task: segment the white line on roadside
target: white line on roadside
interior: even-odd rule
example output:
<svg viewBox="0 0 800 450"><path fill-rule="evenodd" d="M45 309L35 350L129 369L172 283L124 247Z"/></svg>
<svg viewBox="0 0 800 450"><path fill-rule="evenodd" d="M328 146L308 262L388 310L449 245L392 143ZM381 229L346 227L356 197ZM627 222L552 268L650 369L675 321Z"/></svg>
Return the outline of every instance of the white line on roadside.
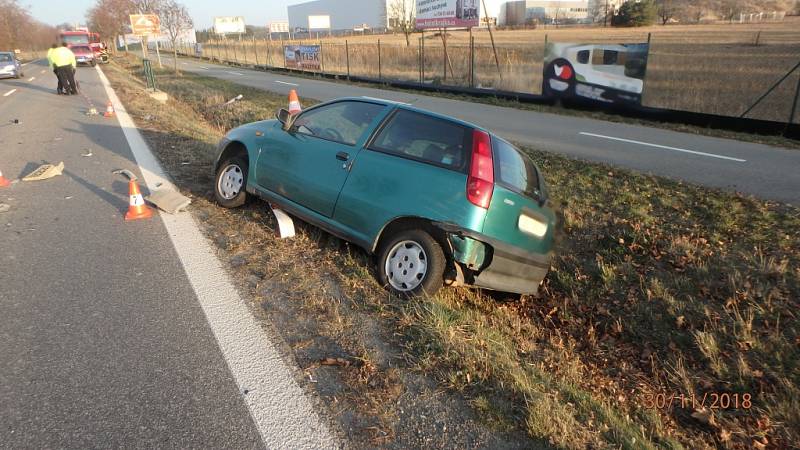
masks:
<svg viewBox="0 0 800 450"><path fill-rule="evenodd" d="M234 75L243 76L244 74L237 72L230 71L226 71L226 73L232 74Z"/></svg>
<svg viewBox="0 0 800 450"><path fill-rule="evenodd" d="M299 84L298 84L287 82L282 81L278 80L274 80L275 83L278 83L286 85L295 86L299 86Z"/></svg>
<svg viewBox="0 0 800 450"><path fill-rule="evenodd" d="M201 69L205 70L209 70L209 68L204 66L200 66Z"/></svg>
<svg viewBox="0 0 800 450"><path fill-rule="evenodd" d="M605 139L629 143L669 150L692 154L714 158L722 159L737 162L746 162L746 160L727 156L703 152L668 146L621 138L585 132L578 133L581 135Z"/></svg>
<svg viewBox="0 0 800 450"><path fill-rule="evenodd" d="M294 378L292 371L283 360L278 350L255 319L236 289L210 245L189 212L176 215L160 214L162 220L217 342L241 395L262 438L266 448L295 448L302 449L339 448L338 444ZM145 184L152 190L159 184L161 189L175 188L151 151L99 66L95 67L108 97L115 106L116 117L143 175Z"/></svg>
<svg viewBox="0 0 800 450"><path fill-rule="evenodd" d="M11 95L17 91L17 89L13 89L2 95L5 97L7 97Z"/></svg>
<svg viewBox="0 0 800 450"><path fill-rule="evenodd" d="M30 82L34 81L36 78L37 77L32 77L30 78L26 81Z"/></svg>

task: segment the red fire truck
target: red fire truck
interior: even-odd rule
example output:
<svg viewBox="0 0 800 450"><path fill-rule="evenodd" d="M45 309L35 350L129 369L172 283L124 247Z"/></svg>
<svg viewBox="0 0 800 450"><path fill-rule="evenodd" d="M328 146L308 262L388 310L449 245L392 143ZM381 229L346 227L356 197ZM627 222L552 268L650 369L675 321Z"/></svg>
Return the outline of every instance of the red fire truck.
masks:
<svg viewBox="0 0 800 450"><path fill-rule="evenodd" d="M94 54L95 61L102 63L108 63L108 57L105 45L100 40L99 34L88 31L88 28L77 28L79 29L68 31L61 31L59 34L59 41L67 43L68 47L77 46L89 46Z"/></svg>

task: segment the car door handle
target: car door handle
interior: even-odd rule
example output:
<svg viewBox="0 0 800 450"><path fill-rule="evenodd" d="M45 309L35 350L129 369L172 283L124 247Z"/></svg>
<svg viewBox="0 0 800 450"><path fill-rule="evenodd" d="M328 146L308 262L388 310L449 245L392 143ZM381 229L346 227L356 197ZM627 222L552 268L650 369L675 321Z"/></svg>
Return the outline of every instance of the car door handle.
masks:
<svg viewBox="0 0 800 450"><path fill-rule="evenodd" d="M346 161L349 159L349 154L345 152L338 152L336 155L337 160Z"/></svg>

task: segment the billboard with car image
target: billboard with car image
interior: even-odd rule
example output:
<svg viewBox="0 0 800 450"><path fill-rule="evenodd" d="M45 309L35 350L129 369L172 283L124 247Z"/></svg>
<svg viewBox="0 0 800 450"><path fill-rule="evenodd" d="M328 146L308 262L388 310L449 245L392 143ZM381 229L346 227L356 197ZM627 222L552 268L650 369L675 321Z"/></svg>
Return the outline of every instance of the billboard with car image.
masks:
<svg viewBox="0 0 800 450"><path fill-rule="evenodd" d="M542 93L546 96L558 98L580 99L615 104L626 104L641 105L649 48L649 43L623 44L598 44L548 43L545 48Z"/></svg>

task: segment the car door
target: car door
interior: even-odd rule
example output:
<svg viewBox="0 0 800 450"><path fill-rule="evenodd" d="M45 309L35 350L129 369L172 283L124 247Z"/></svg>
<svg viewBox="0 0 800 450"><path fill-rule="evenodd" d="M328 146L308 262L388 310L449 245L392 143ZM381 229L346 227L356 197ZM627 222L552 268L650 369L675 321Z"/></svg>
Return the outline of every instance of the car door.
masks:
<svg viewBox="0 0 800 450"><path fill-rule="evenodd" d="M257 163L257 181L259 185L298 204L324 216L331 217L339 194L348 176L351 165L365 142L370 130L375 128L387 106L366 101L346 100L320 106L301 113L294 122L291 130L274 132L263 140Z"/></svg>

